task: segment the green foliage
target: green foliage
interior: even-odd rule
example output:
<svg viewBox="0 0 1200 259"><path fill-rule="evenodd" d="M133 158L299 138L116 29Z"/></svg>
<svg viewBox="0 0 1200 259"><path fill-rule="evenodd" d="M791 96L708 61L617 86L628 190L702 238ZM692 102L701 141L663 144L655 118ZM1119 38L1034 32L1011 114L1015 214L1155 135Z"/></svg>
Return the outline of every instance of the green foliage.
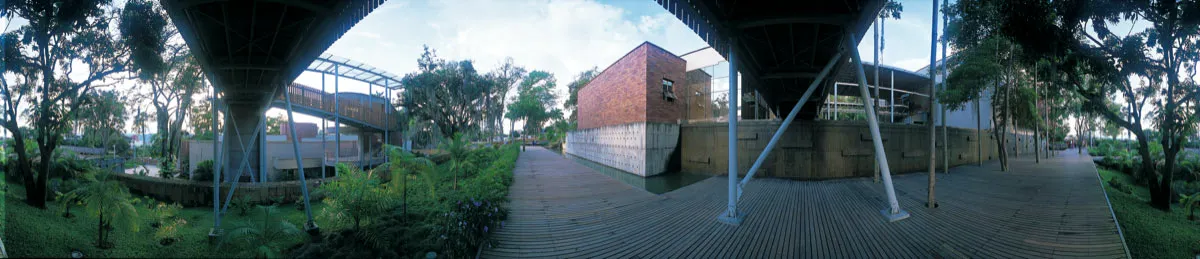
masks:
<svg viewBox="0 0 1200 259"><path fill-rule="evenodd" d="M441 237L444 241L442 250L448 252L446 255L452 258L470 257L482 245L490 243L486 238L489 233L498 229L507 215L507 210L502 210L500 204L494 204L489 201L478 201L472 198L471 200L459 200L452 210L442 218L441 226L444 233Z"/></svg>
<svg viewBox="0 0 1200 259"><path fill-rule="evenodd" d="M1132 190L1133 195L1120 191L1116 191L1111 187L1106 188L1111 205L1116 217L1122 228L1124 236L1133 258L1192 258L1200 249L1200 243L1196 243L1200 238L1200 224L1187 220L1187 216L1184 211L1164 212L1153 207L1142 199L1150 192L1144 187L1134 185L1130 176L1100 168L1099 173L1103 178L1122 182Z"/></svg>
<svg viewBox="0 0 1200 259"><path fill-rule="evenodd" d="M535 70L529 73L520 84L518 88L518 95L509 107L505 117L514 121L522 119L525 123L524 131L529 133L536 132L542 128L544 123L550 119L562 116L562 111L553 107L554 103L557 98L553 91L555 87L555 80L553 75L547 72Z"/></svg>
<svg viewBox="0 0 1200 259"><path fill-rule="evenodd" d="M282 253L302 232L293 224L280 218L275 206L258 206L262 211L261 221L247 222L228 232L221 242L220 247L230 246L236 250L235 256L242 257L271 258L278 258L283 257Z"/></svg>
<svg viewBox="0 0 1200 259"><path fill-rule="evenodd" d="M205 160L196 165L196 169L192 173L191 180L196 181L213 181L214 164L213 160Z"/></svg>
<svg viewBox="0 0 1200 259"><path fill-rule="evenodd" d="M236 211L238 211L238 216L246 216L249 212L255 205L250 197L246 195L242 195L232 199L230 206Z"/></svg>
<svg viewBox="0 0 1200 259"><path fill-rule="evenodd" d="M109 180L108 173L89 172L83 176L84 184L72 192L84 203L89 215L98 219L98 238L95 246L102 248L110 248L114 245L109 241L110 232L118 227L124 227L134 232L139 231L138 220L138 214L132 203L128 189L118 182Z"/></svg>
<svg viewBox="0 0 1200 259"><path fill-rule="evenodd" d="M577 75L575 80L571 82L567 85L568 89L568 97L563 105L565 110L570 110L571 112L567 119L572 123L576 122L578 110L577 109L578 91L588 84L599 72L598 67L594 67L589 70L584 71Z"/></svg>
<svg viewBox="0 0 1200 259"><path fill-rule="evenodd" d="M379 179L370 172L366 172L343 164L338 164L339 180L324 184L320 188L327 195L323 202L328 206L320 215L340 224L349 224L356 230L360 228L364 220L369 220L385 212L392 207L392 203L381 187Z"/></svg>
<svg viewBox="0 0 1200 259"><path fill-rule="evenodd" d="M159 175L161 178L168 179L175 177L177 175L178 171L175 164L173 156L166 156L160 161L159 168Z"/></svg>
<svg viewBox="0 0 1200 259"><path fill-rule="evenodd" d="M1182 195L1179 200L1180 205L1184 205L1184 213L1186 211L1188 220L1195 220L1195 211L1200 205L1200 192L1189 195Z"/></svg>
<svg viewBox="0 0 1200 259"><path fill-rule="evenodd" d="M444 137L459 132L478 130L482 124L483 116L488 110L489 101L495 102L491 96L496 93L493 89L500 88L497 78L480 76L470 60L448 61L438 58L433 50L426 46L422 55L418 60L418 71L406 75L400 80L406 90L400 93L402 109L415 120L422 121L431 121Z"/></svg>

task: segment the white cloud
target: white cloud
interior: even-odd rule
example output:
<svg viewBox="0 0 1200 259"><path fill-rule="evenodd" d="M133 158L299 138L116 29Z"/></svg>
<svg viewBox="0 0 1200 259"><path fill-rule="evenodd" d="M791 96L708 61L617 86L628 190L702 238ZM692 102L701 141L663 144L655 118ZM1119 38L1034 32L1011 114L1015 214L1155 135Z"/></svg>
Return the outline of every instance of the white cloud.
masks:
<svg viewBox="0 0 1200 259"><path fill-rule="evenodd" d="M543 70L553 73L558 80L560 102L566 98L565 86L580 72L595 67L603 69L644 41L649 41L678 54L707 46L702 40L667 12L652 4L646 5L651 10L627 10L615 5L586 0L505 0L501 1L469 0L458 1L431 0L406 2L402 6L389 2L379 8L386 11L371 14L348 32L349 37L340 40L326 52L368 64L401 76L414 70L423 44L436 49L439 56L449 60L471 59L479 71L486 72L495 68L507 57L512 57L516 63L530 70ZM320 84L319 76L305 75L296 81L303 83ZM365 85L349 86L342 80L343 89L365 91Z"/></svg>

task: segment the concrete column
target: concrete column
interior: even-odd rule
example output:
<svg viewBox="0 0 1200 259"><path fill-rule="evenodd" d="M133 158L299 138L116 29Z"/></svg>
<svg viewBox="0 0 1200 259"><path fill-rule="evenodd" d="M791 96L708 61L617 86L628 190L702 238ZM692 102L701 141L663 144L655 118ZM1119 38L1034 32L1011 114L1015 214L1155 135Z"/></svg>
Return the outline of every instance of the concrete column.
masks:
<svg viewBox="0 0 1200 259"><path fill-rule="evenodd" d="M227 117L229 121L227 121L226 140L222 143L225 147L224 158L225 164L228 169L233 169L224 171L227 181L236 181L239 179L231 179L238 175L238 171L244 174L255 174L261 164L260 157L261 146L254 138L257 132L257 126L261 120L265 119L264 114L259 113L262 107L237 104L230 104ZM249 159L247 168L237 168L243 164L243 159ZM235 132L241 133L241 135L235 134Z"/></svg>

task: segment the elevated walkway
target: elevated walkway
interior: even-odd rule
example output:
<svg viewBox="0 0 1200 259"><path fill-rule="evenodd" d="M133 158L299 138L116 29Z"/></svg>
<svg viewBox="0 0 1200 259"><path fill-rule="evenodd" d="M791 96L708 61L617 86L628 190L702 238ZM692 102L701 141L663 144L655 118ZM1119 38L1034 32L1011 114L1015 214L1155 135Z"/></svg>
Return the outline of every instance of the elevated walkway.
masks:
<svg viewBox="0 0 1200 259"><path fill-rule="evenodd" d="M938 174L939 209L927 209L924 204L928 179L926 174L896 175L894 181L900 203L913 215L907 220L888 223L876 213L885 200L882 185L865 178L811 182L760 178L744 195L741 206L751 212L739 227L713 221L711 216L725 210L725 177L710 178L659 196L617 181L540 147L530 147L519 158L514 172L515 180L509 195L511 212L505 225L492 236L497 245L482 252L485 258L820 258L1033 258L1058 257L1115 258L1127 256L1091 159L1069 151L1035 165L1030 156L1013 157L1011 172L998 172L995 161L980 167L968 165L952 168L950 174Z"/></svg>
<svg viewBox="0 0 1200 259"><path fill-rule="evenodd" d="M366 130L383 131L394 131L400 129L398 122L389 116L398 112L385 98L358 93L338 93L336 103L340 111L335 108L334 93L327 93L309 86L293 83L287 89L286 94L291 95L294 111L300 113L328 119L340 117L343 124ZM272 107L284 109L286 104L283 95L278 95L271 103Z"/></svg>

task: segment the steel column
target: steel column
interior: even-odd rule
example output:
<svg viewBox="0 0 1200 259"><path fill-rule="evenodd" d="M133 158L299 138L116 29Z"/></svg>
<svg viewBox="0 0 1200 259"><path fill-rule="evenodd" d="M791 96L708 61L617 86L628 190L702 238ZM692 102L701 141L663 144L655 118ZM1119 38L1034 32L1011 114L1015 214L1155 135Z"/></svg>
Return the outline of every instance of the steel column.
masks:
<svg viewBox="0 0 1200 259"><path fill-rule="evenodd" d="M340 152L341 148L340 137L340 115L339 90L340 66L335 64L334 104L334 114L335 124L334 122L335 132L335 176L338 175L336 166L340 163Z"/></svg>
<svg viewBox="0 0 1200 259"><path fill-rule="evenodd" d="M285 98L288 118L289 132L293 139L292 144L297 166L303 196L304 208L307 219L305 226L305 230L312 234L319 233L319 228L313 219L311 212L309 193L305 175L304 167L302 163L302 157L299 148L299 139L295 128L292 104L290 94L285 94Z"/></svg>
<svg viewBox="0 0 1200 259"><path fill-rule="evenodd" d="M217 132L220 121L218 118L219 113L217 107L217 91L214 84L212 89L211 106L211 110L213 142L213 152L214 162L212 175L213 179L213 206L214 224L212 230L210 230L209 237L214 239L223 232L220 227L221 220L220 211L220 200L219 195L222 166L222 156L220 148L224 145L218 145L221 135Z"/></svg>
<svg viewBox="0 0 1200 259"><path fill-rule="evenodd" d="M737 207L738 189L737 191L738 173L739 170L737 160L737 115L739 104L737 60L735 46L736 39L730 39L729 53L728 56L729 73L728 110L727 116L728 124L728 160L727 201L727 210L718 216L718 220L723 223L734 225L740 225L744 215Z"/></svg>
<svg viewBox="0 0 1200 259"><path fill-rule="evenodd" d="M815 78L801 97L791 110L780 126L776 131L762 152L757 158L745 177L743 177L737 188L738 192L737 196L740 200L744 186L751 180L773 149L783 134L793 121L795 117L819 85L835 66L840 61L842 61L842 53L838 52Z"/></svg>
<svg viewBox="0 0 1200 259"><path fill-rule="evenodd" d="M868 121L868 126L871 133L877 162L880 166L885 189L887 195L889 207L881 211L888 220L892 222L904 219L910 216L907 212L900 209L895 193L891 177L890 170L885 153L877 119L874 115L874 106L870 100L866 82L866 77L863 69L860 55L855 44L857 41L853 33L847 30L844 37L845 43L845 48L851 51L853 60L853 65L866 110L870 113L867 117Z"/></svg>
<svg viewBox="0 0 1200 259"><path fill-rule="evenodd" d="M891 123L895 123L895 96L894 73L894 69L890 73L890 82L889 84L891 89L890 94L889 106L890 118Z"/></svg>
<svg viewBox="0 0 1200 259"><path fill-rule="evenodd" d="M324 115L321 119L322 124L321 128L322 146L321 169L321 175L323 179L327 177L327 167L325 163L327 162L327 143L327 119ZM320 105L321 105L321 110L324 111L326 98L325 73L321 73L321 89L322 93Z"/></svg>

